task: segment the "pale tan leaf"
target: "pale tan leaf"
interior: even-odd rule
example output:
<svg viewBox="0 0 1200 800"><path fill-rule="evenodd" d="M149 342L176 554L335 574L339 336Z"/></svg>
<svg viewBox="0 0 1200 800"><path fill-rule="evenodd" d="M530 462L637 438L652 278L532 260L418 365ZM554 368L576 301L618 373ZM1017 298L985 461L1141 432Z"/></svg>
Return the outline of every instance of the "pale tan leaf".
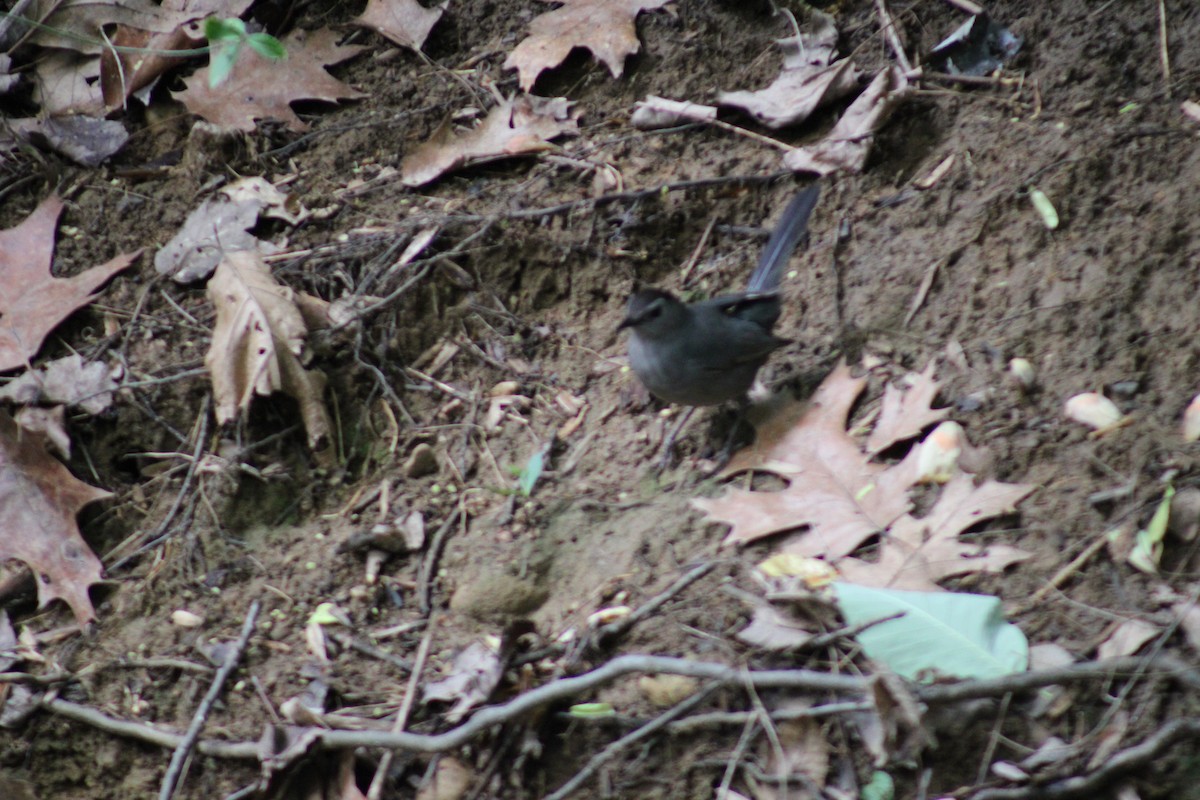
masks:
<svg viewBox="0 0 1200 800"><path fill-rule="evenodd" d="M36 0L24 9L23 16L42 23L40 27L32 29L26 42L49 48L59 48L97 55L105 49L103 29L113 25L123 25L157 33L168 33L186 21L186 16L164 4L160 5L150 0Z"/></svg>
<svg viewBox="0 0 1200 800"><path fill-rule="evenodd" d="M575 47L586 49L606 65L614 78L619 78L623 72L625 58L638 52L640 47L634 22L640 12L659 8L671 0L563 0L561 7L536 17L530 24L530 34L513 50L505 61L504 69L518 69L520 88L530 91L542 70L558 67Z"/></svg>
<svg viewBox="0 0 1200 800"><path fill-rule="evenodd" d="M277 283L264 263L251 250L227 253L208 283L208 295L217 312L212 344L204 361L211 374L216 403L216 417L222 425L246 411L255 395L267 396L278 390L297 399L312 451L320 453L327 446L332 427L323 400L325 379L321 372L305 370L299 360L307 331L291 290Z"/></svg>
<svg viewBox="0 0 1200 800"><path fill-rule="evenodd" d="M899 105L913 90L903 72L897 66L879 72L872 82L850 106L825 139L813 145L794 149L784 154L784 166L796 172L813 172L819 175L826 175L842 169L856 174L862 170L876 131L883 125Z"/></svg>
<svg viewBox="0 0 1200 800"><path fill-rule="evenodd" d="M229 79L214 89L208 86L208 68L201 69L184 81L186 90L173 93L174 98L184 103L189 111L221 127L253 132L258 121L276 120L293 132L304 132L310 127L291 110L291 103L316 99L328 102L361 98L364 94L330 75L325 68L358 55L366 47L336 44L340 34L328 28L315 31L296 30L282 41L288 53L286 60L278 62L262 59L245 48Z"/></svg>
<svg viewBox="0 0 1200 800"><path fill-rule="evenodd" d="M1140 619L1129 619L1119 624L1104 642L1099 645L1097 652L1097 660L1101 661L1134 654L1147 642L1160 633L1160 628Z"/></svg>
<svg viewBox="0 0 1200 800"><path fill-rule="evenodd" d="M368 0L367 7L361 15L351 21L355 24L372 29L398 45L419 51L433 28L445 11L448 1L430 8L423 6L416 0Z"/></svg>
<svg viewBox="0 0 1200 800"><path fill-rule="evenodd" d="M63 206L59 198L50 195L16 228L0 231L0 372L24 366L39 351L46 336L74 311L92 301L97 290L117 273L129 267L141 251L120 255L105 264L91 268L69 278L56 278L50 274L57 221Z"/></svg>
<svg viewBox="0 0 1200 800"><path fill-rule="evenodd" d="M876 454L901 441L917 436L927 427L946 418L949 408L933 409L932 405L941 385L933 379L935 363L931 362L923 373L907 375L904 390L890 384L885 388L880 415L867 441L867 451Z"/></svg>
<svg viewBox="0 0 1200 800"><path fill-rule="evenodd" d="M718 95L718 104L742 109L768 128L777 129L800 123L821 107L857 90L859 74L854 64L847 58L835 62L838 33L831 17L818 13L818 28L815 32L777 41L785 56L782 70L769 87L761 90L723 92Z"/></svg>
<svg viewBox="0 0 1200 800"><path fill-rule="evenodd" d="M565 98L545 98L528 95L521 95L497 105L476 129L457 136L445 122L429 140L420 145L404 158L401 165L402 183L414 187L429 183L448 171L462 166L498 159L540 152L552 148L548 140L564 135L578 134L577 112L571 110L571 103Z"/></svg>

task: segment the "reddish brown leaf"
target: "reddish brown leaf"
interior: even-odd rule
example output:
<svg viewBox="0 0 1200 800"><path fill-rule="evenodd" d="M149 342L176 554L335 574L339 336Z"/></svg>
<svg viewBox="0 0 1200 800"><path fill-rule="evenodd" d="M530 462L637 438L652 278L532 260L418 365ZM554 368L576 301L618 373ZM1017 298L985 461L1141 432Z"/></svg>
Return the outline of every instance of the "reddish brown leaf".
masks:
<svg viewBox="0 0 1200 800"><path fill-rule="evenodd" d="M640 12L659 8L671 0L562 0L562 7L536 17L530 24L530 35L511 52L504 65L504 69L518 69L521 89L530 92L541 71L559 66L575 47L587 49L607 66L614 78L619 78L623 72L624 61L627 56L637 53L640 48L634 22Z"/></svg>
<svg viewBox="0 0 1200 800"><path fill-rule="evenodd" d="M368 0L367 6L363 13L351 21L355 24L370 28L374 30L398 45L419 51L436 23L442 16L445 10L446 2L431 8L424 7L416 0Z"/></svg>
<svg viewBox="0 0 1200 800"><path fill-rule="evenodd" d="M336 79L326 71L325 66L335 64L353 57L366 48L359 46L337 46L338 34L328 28L315 31L296 30L282 41L287 51L287 60L280 62L269 61L246 51L234 67L231 77L215 89L208 86L208 68L201 69L185 82L186 90L172 94L193 113L221 127L253 132L257 120L281 121L290 131L303 132L309 128L291 109L291 103L307 100L337 101L364 97L363 93Z"/></svg>
<svg viewBox="0 0 1200 800"><path fill-rule="evenodd" d="M111 493L77 481L62 464L47 453L42 437L20 428L7 412L0 412L0 559L13 558L26 562L36 578L40 607L57 598L64 600L71 608L81 628L95 618L95 613L88 594L89 587L101 579L102 568L99 560L83 540L76 523L76 515L86 504L108 497Z"/></svg>
<svg viewBox="0 0 1200 800"><path fill-rule="evenodd" d="M47 335L73 312L94 300L94 292L116 273L127 268L142 251L120 255L105 264L92 268L70 278L55 278L50 273L54 244L54 233L63 205L59 198L51 196L17 227L0 232L0 371L25 366L38 351Z"/></svg>

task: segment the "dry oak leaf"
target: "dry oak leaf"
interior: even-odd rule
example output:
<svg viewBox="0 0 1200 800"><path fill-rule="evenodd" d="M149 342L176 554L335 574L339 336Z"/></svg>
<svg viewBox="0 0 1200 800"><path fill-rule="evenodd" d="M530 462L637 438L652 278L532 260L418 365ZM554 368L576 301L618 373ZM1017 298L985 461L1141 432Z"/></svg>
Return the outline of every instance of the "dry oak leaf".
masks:
<svg viewBox="0 0 1200 800"><path fill-rule="evenodd" d="M625 58L638 52L640 46L634 22L640 12L659 8L672 0L562 0L561 7L538 16L530 24L530 35L513 50L505 61L504 69L518 69L520 88L530 92L542 70L558 67L575 47L585 48L606 65L615 79L622 76Z"/></svg>
<svg viewBox="0 0 1200 800"><path fill-rule="evenodd" d="M116 273L127 268L142 251L120 255L105 264L94 267L70 278L55 278L50 273L54 244L54 232L64 204L57 196L49 196L17 227L0 231L0 371L23 367L38 352L46 336L70 314L95 299L94 293Z"/></svg>
<svg viewBox="0 0 1200 800"><path fill-rule="evenodd" d="M909 491L919 478L919 447L913 447L902 461L891 466L875 463L845 428L850 410L865 386L866 377L855 378L844 362L823 381L800 420L780 426L761 428L755 444L735 455L726 473L755 469L775 473L790 482L786 489L776 492L729 490L721 497L692 501L712 519L732 525L724 544L746 543L771 534L808 526L808 530L788 543L784 550L795 555L843 559L870 537L892 530L883 540L896 536L888 562L899 570L915 564L953 557L953 563L912 570L930 585L940 577L973 570L962 562L979 557L978 567L994 567L1007 557L1007 564L1024 556L1020 551L998 549L992 562L984 560L982 548L963 546L954 537L974 523L1008 510L1030 491L1029 487L988 482L977 488L966 474L955 474L931 513L918 521L910 517ZM910 412L919 416L923 413L913 403ZM929 399L937 392L921 389Z"/></svg>
<svg viewBox="0 0 1200 800"><path fill-rule="evenodd" d="M227 254L208 282L207 294L217 310L212 345L204 360L211 374L218 421L223 425L248 409L254 395L266 396L278 391L286 392L297 400L311 449L319 455L328 447L332 427L323 400L325 378L320 371L303 369L300 360L307 330L292 291L276 282L267 265L253 251L235 251Z"/></svg>
<svg viewBox="0 0 1200 800"><path fill-rule="evenodd" d="M885 389L880 416L867 440L867 451L876 454L901 441L913 438L929 426L946 418L950 408L933 409L932 404L941 386L933 378L935 363L931 362L923 373L908 375L905 380L907 388L903 389L889 384Z"/></svg>
<svg viewBox="0 0 1200 800"><path fill-rule="evenodd" d="M432 8L426 8L415 0L368 0L367 7L361 15L353 19L351 23L372 29L398 45L419 51L436 23L440 20L448 4L448 0Z"/></svg>
<svg viewBox="0 0 1200 800"><path fill-rule="evenodd" d="M219 126L248 132L253 131L258 120L281 121L290 131L303 132L309 128L291 109L291 103L310 100L333 102L345 99L357 99L366 95L330 75L324 67L353 58L366 48L362 46L338 46L339 34L327 28L315 31L296 30L282 41L288 54L285 62L272 62L247 52L242 56L229 79L214 89L208 86L208 68L201 69L185 81L186 90L173 93L174 98L184 103L189 111Z"/></svg>
<svg viewBox="0 0 1200 800"><path fill-rule="evenodd" d="M548 140L563 135L578 134L578 112L572 110L570 101L565 98L546 98L529 95L519 95L503 102L492 110L478 127L462 135L456 135L447 121L440 126L427 141L415 148L401 163L401 182L410 187L423 186L450 170L466 165L544 151L553 147Z"/></svg>
<svg viewBox="0 0 1200 800"><path fill-rule="evenodd" d="M881 538L877 561L870 562L852 558L843 559L836 564L845 581L861 585L915 591L939 591L938 581L945 578L980 572L1001 573L1010 565L1031 558L1030 553L1008 545L971 543L960 539L959 535L982 520L1013 511L1017 503L1033 492L1033 487L989 480L976 487L970 475L961 472L943 487L937 501L927 515L918 519L906 514L899 518Z"/></svg>
<svg viewBox="0 0 1200 800"><path fill-rule="evenodd" d="M80 628L95 619L95 611L88 594L89 586L102 580L102 564L84 541L77 526L76 515L87 504L110 496L110 492L79 482L64 466L47 452L43 438L19 427L10 415L0 410L0 560L14 558L25 562L35 575L40 608L54 599L62 599L71 607Z"/></svg>

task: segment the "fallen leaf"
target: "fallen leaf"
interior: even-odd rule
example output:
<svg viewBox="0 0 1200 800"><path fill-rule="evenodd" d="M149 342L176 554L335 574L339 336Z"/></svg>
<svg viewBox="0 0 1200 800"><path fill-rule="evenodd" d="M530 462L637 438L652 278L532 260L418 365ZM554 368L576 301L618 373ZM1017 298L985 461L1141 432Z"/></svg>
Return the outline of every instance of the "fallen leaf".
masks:
<svg viewBox="0 0 1200 800"><path fill-rule="evenodd" d="M100 62L96 55L84 55L68 50L52 50L39 57L33 69L33 97L43 117L76 114L100 115L103 110L103 97L99 86Z"/></svg>
<svg viewBox="0 0 1200 800"><path fill-rule="evenodd" d="M460 761L452 756L444 756L439 759L430 780L421 786L416 795L416 800L459 800L466 795L477 774Z"/></svg>
<svg viewBox="0 0 1200 800"><path fill-rule="evenodd" d="M260 216L271 217L293 223L299 219L288 208L288 197L262 177L247 177L225 186L191 213L181 229L155 255L155 268L158 273L171 275L176 282L187 283L208 278L226 253L241 250L253 250L265 254L277 252L278 247L251 234L249 230L257 225Z"/></svg>
<svg viewBox="0 0 1200 800"><path fill-rule="evenodd" d="M640 130L650 130L664 128L692 122L710 122L717 119L717 107L672 100L649 94L645 100L637 102L630 119L631 125Z"/></svg>
<svg viewBox="0 0 1200 800"><path fill-rule="evenodd" d="M25 42L47 48L54 48L98 55L106 48L104 29L116 25L127 26L157 33L167 33L187 21L180 13L171 9L168 4L159 5L151 0L36 0L24 8L24 16L42 23L31 30Z"/></svg>
<svg viewBox="0 0 1200 800"><path fill-rule="evenodd" d="M605 64L614 78L622 77L625 57L639 52L640 46L634 22L640 12L659 8L672 0L552 0L563 3L559 8L536 17L530 24L530 34L508 55L503 68L518 70L520 88L529 92L542 71L559 66L574 48L585 48Z"/></svg>
<svg viewBox="0 0 1200 800"><path fill-rule="evenodd" d="M916 437L927 427L944 419L949 413L949 408L935 409L931 407L941 385L932 379L935 365L932 361L923 373L907 375L904 390L890 384L885 389L879 418L867 440L867 451L875 455L898 442Z"/></svg>
<svg viewBox="0 0 1200 800"><path fill-rule="evenodd" d="M415 0L368 0L367 6L361 15L353 19L351 23L372 29L398 45L419 51L435 25L445 12L448 0L435 7L427 8Z"/></svg>
<svg viewBox="0 0 1200 800"><path fill-rule="evenodd" d="M291 103L316 99L330 102L367 96L330 75L324 67L355 57L366 48L362 46L337 44L340 34L327 28L316 31L296 30L283 40L287 53L286 61L277 63L246 53L239 61L229 79L216 88L209 87L207 66L185 80L186 90L172 93L174 98L184 103L189 111L221 127L251 132L259 121L279 121L290 131L303 132L309 128L291 109Z"/></svg>
<svg viewBox="0 0 1200 800"><path fill-rule="evenodd" d="M442 679L426 683L423 688L423 702L440 701L453 701L454 705L445 715L450 724L456 723L473 707L486 701L501 679L503 671L499 655L482 643L475 642L459 653L455 658L449 675Z"/></svg>
<svg viewBox="0 0 1200 800"><path fill-rule="evenodd" d="M118 25L107 37L115 47L104 48L100 55L99 82L105 108L111 111L121 107L129 96L150 85L165 72L177 66L181 59L172 52L196 47L205 39L199 21L211 16L225 19L241 17L253 0L164 0L161 6L162 10L178 15L171 18L176 24L171 30L159 33L127 25ZM122 52L116 48L140 48L142 51Z"/></svg>
<svg viewBox="0 0 1200 800"><path fill-rule="evenodd" d="M1149 623L1139 619L1130 619L1121 623L1115 628L1104 642L1100 644L1097 650L1097 660L1102 661L1134 654L1148 641L1160 633L1160 629Z"/></svg>
<svg viewBox="0 0 1200 800"><path fill-rule="evenodd" d="M114 120L99 119L81 114L65 116L12 120L8 126L11 131L41 149L58 153L83 166L96 167L123 148L129 137L122 123Z"/></svg>
<svg viewBox="0 0 1200 800"><path fill-rule="evenodd" d="M887 120L895 110L913 91L904 73L896 66L880 72L858 98L852 103L838 122L822 141L810 146L793 149L784 155L784 166L796 172L812 172L823 176L842 169L856 174L862 171L875 133Z"/></svg>
<svg viewBox="0 0 1200 800"><path fill-rule="evenodd" d="M402 184L412 187L425 185L450 170L487 161L540 152L552 148L548 140L564 135L578 134L577 112L570 110L571 103L565 98L545 98L528 95L519 95L501 103L493 109L478 127L462 135L456 135L447 122L443 123L427 141L417 147L402 160L401 167Z"/></svg>
<svg viewBox="0 0 1200 800"><path fill-rule="evenodd" d="M113 403L113 393L118 387L113 377L113 369L102 362L87 362L78 353L46 363L41 367L27 372L0 388L0 398L21 405L75 405L92 415L100 414Z"/></svg>
<svg viewBox="0 0 1200 800"><path fill-rule="evenodd" d="M821 557L836 561L846 580L871 586L931 590L945 577L980 571L998 571L1029 554L1003 545L986 546L959 540L959 535L979 522L1008 511L1032 491L1032 487L988 481L977 487L970 476L957 468L928 513L920 519L911 516L909 492L919 478L920 446L914 446L903 460L890 466L874 462L846 429L848 414L866 384L866 377L855 378L843 363L817 388L804 415L783 414L786 426L764 425L752 446L734 455L726 474L750 470L772 472L790 483L784 490L771 492L730 489L720 497L692 501L713 520L732 525L724 545L747 543L781 531L808 527L788 540L781 550L793 555ZM938 390L928 373L911 388L916 399L896 398L890 406L904 409L908 419L923 420L936 413L927 406ZM877 562L846 558L868 539L878 534L881 540ZM908 430L904 425L888 422L893 434Z"/></svg>
<svg viewBox="0 0 1200 800"><path fill-rule="evenodd" d="M783 68L770 86L762 90L722 92L718 96L718 104L741 109L768 128L777 129L801 123L818 109L857 90L859 85L859 72L850 59L836 60L838 33L831 16L817 13L818 29L811 34L791 37L776 42L784 54Z"/></svg>
<svg viewBox="0 0 1200 800"><path fill-rule="evenodd" d="M63 464L48 454L43 438L19 427L8 413L0 411L0 559L15 558L26 563L34 574L38 590L39 607L45 607L52 599L61 599L69 604L81 629L95 618L95 611L88 594L89 587L102 579L102 564L82 538L75 517L85 505L111 496L109 492L78 481Z"/></svg>
<svg viewBox="0 0 1200 800"><path fill-rule="evenodd" d="M778 722L776 737L762 737L759 760L765 764L765 774L787 778L789 782L795 778L808 790L800 796L819 797L825 787L829 771L831 746L820 719L812 717L799 717ZM789 793L784 787L762 784L754 795L761 800L773 800L796 796L794 787ZM778 711L797 711L810 708L813 702L803 699L793 699L779 704Z"/></svg>
<svg viewBox="0 0 1200 800"><path fill-rule="evenodd" d="M46 336L74 311L92 301L96 290L118 272L129 267L142 251L120 255L105 264L87 270L69 278L56 278L50 274L54 244L54 232L64 204L57 196L49 196L17 227L0 231L0 372L24 366L39 351Z"/></svg>
<svg viewBox="0 0 1200 800"><path fill-rule="evenodd" d="M216 417L222 425L246 411L255 395L267 396L278 390L297 399L311 449L319 455L328 446L332 428L323 400L325 378L319 371L303 369L300 362L306 330L291 290L277 283L261 259L249 251L228 252L208 283L207 293L217 312L212 344L204 361L211 374L216 404Z"/></svg>

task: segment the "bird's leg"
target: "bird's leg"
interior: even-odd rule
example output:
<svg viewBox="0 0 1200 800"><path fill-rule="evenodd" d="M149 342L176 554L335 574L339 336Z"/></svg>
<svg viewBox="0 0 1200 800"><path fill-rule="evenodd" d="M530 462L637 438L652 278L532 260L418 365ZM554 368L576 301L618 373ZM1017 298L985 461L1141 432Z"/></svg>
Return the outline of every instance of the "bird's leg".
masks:
<svg viewBox="0 0 1200 800"><path fill-rule="evenodd" d="M670 466L674 444L686 426L690 422L697 407L690 406L681 414L677 423L664 440L661 446L656 464L656 471L661 472Z"/></svg>

